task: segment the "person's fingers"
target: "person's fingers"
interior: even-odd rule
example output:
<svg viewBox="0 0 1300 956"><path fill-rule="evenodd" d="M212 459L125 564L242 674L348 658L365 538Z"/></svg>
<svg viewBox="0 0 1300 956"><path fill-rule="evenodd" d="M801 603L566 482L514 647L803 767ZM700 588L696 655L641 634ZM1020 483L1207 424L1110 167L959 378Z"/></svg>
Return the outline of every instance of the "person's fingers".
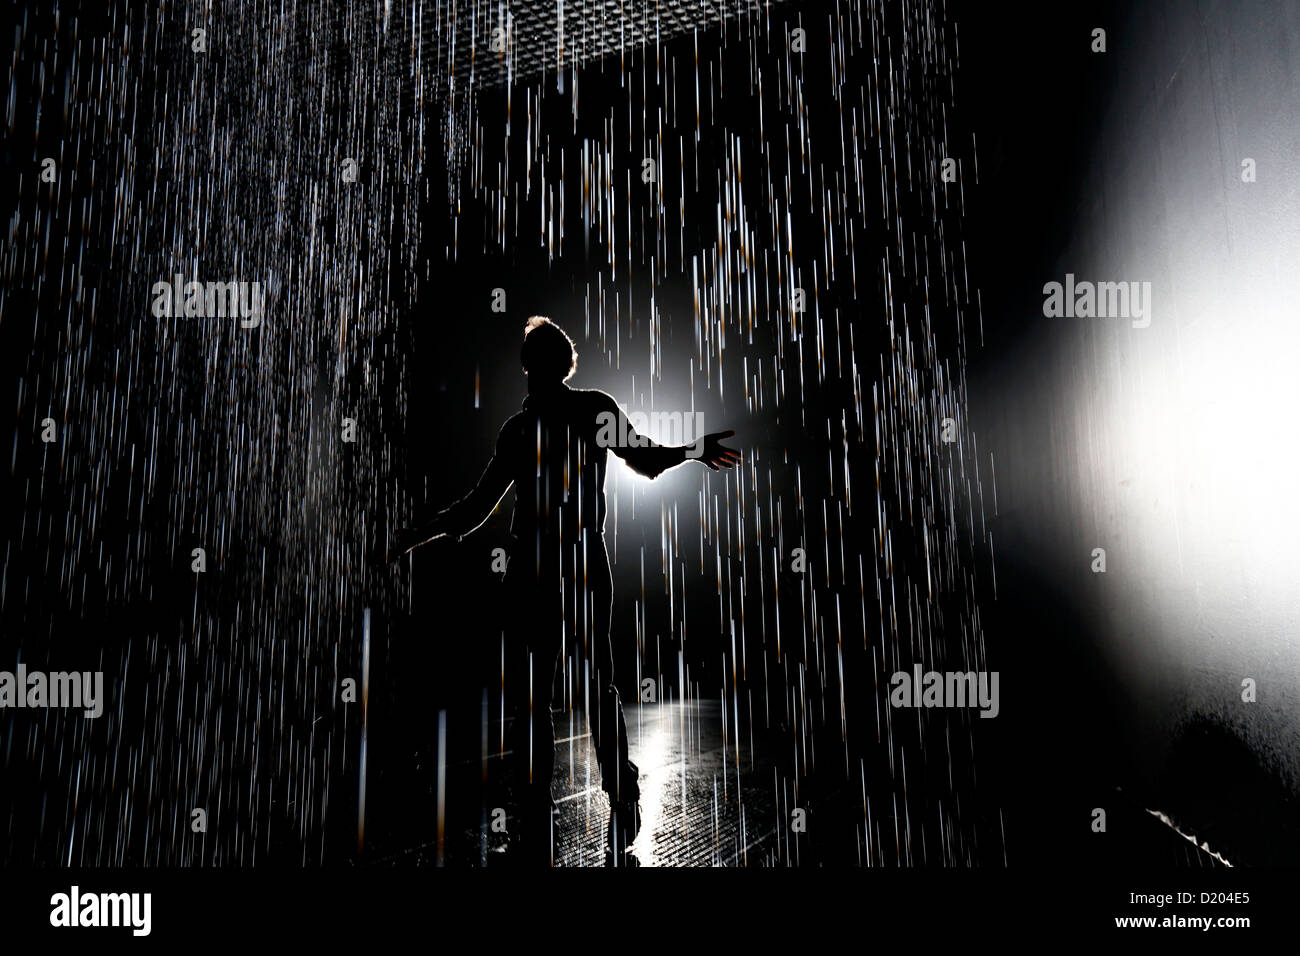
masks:
<svg viewBox="0 0 1300 956"><path fill-rule="evenodd" d="M410 548L409 529L398 529L388 540L387 546L378 551L380 562L385 566L392 565L401 558Z"/></svg>

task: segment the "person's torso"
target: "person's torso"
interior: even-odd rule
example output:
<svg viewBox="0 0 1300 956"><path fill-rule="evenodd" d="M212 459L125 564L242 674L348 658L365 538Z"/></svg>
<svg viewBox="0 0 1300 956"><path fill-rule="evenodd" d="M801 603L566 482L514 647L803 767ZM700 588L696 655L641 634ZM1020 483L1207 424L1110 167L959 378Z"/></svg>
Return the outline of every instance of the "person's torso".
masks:
<svg viewBox="0 0 1300 956"><path fill-rule="evenodd" d="M603 532L606 510L604 488L608 452L596 442L600 424L598 416L614 407L612 399L601 391L562 388L547 396L530 395L522 411L511 418L503 429L503 446L507 451L516 494L511 534L525 548L534 540L549 545L568 545Z"/></svg>

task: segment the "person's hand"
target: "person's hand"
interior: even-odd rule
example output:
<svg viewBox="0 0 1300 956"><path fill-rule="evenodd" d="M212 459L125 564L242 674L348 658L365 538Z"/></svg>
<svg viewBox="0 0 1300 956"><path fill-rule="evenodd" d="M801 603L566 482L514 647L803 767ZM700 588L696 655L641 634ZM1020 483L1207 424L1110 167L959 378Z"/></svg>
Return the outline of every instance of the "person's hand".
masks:
<svg viewBox="0 0 1300 956"><path fill-rule="evenodd" d="M413 529L404 527L398 529L393 535L389 545L387 563L392 563L411 551L421 542L419 534Z"/></svg>
<svg viewBox="0 0 1300 956"><path fill-rule="evenodd" d="M419 536L412 528L400 528L388 538L386 549L378 540L371 555L371 563L378 567L385 567L392 564L420 543Z"/></svg>
<svg viewBox="0 0 1300 956"><path fill-rule="evenodd" d="M721 432L704 435L704 447L698 459L712 470L717 472L721 468L730 468L741 461L741 456L739 452L721 444L721 439L730 438L735 434L734 429Z"/></svg>

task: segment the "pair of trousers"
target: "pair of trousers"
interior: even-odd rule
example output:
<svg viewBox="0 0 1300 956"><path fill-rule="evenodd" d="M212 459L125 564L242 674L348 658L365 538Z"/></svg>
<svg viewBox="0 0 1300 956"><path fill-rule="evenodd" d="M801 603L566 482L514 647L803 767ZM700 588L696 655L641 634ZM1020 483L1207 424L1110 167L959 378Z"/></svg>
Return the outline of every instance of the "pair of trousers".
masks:
<svg viewBox="0 0 1300 956"><path fill-rule="evenodd" d="M514 786L524 813L535 821L544 805L549 823L555 751L555 731L552 710L557 670L563 674L561 703L584 712L600 767L601 785L613 802L631 799L636 787L635 773L630 769L623 707L615 683L610 629L613 585L608 555L601 535L585 535L581 541L566 545L529 540L517 541L510 551L505 582L506 622L504 641L503 696L511 718L511 743Z"/></svg>

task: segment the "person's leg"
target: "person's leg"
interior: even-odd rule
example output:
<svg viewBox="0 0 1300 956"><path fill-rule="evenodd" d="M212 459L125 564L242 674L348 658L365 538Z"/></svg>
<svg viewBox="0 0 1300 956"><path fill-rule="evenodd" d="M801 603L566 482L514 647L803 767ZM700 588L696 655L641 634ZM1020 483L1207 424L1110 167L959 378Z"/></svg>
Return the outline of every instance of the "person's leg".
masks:
<svg viewBox="0 0 1300 956"><path fill-rule="evenodd" d="M558 617L548 612L543 588L529 588L507 590L507 599L513 602L507 613L512 623L506 635L507 662L504 691L512 724L507 744L512 752L512 789L516 813L515 830L528 861L547 866L552 860L551 781L554 764L554 728L551 710L552 684L561 644Z"/></svg>
<svg viewBox="0 0 1300 956"><path fill-rule="evenodd" d="M521 723L529 738L522 748L528 766L521 769L527 781L521 813L526 842L529 847L529 859L547 867L553 862L554 838L553 804L551 788L555 754L555 737L551 703L553 680L559 653L558 642L538 642L530 651L530 702L528 716Z"/></svg>
<svg viewBox="0 0 1300 956"><path fill-rule="evenodd" d="M582 630L589 668L588 702L591 712L588 716L601 773L603 789L614 799L624 794L626 787L627 744L626 727L620 698L615 684L610 627L612 604L612 578L603 542L598 538L587 547L586 588L581 594L585 606L580 610L581 618L574 623Z"/></svg>
<svg viewBox="0 0 1300 956"><path fill-rule="evenodd" d="M629 760L626 724L620 697L615 684L611 634L612 594L612 575L602 537L597 537L587 546L587 601L590 625L588 633L593 673L590 690L593 713L590 717L594 743L601 772L601 785L610 798L609 845L610 857L615 866L627 865L625 853L639 829L639 801L638 768Z"/></svg>

